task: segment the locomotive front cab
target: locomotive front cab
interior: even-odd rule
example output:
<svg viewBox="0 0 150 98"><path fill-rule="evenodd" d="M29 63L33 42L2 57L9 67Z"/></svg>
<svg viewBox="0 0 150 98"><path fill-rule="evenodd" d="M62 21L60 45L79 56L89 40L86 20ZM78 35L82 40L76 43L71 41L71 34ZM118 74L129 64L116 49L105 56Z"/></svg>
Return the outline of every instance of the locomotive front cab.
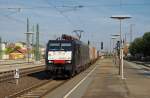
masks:
<svg viewBox="0 0 150 98"><path fill-rule="evenodd" d="M72 43L71 41L56 40L54 41L49 41L49 42L47 46L47 68L49 72L50 70L51 74L55 75L53 74L58 75L63 75L67 74L69 75L72 70L72 65L73 59L72 61L73 55L73 50L72 52L73 48Z"/></svg>
<svg viewBox="0 0 150 98"><path fill-rule="evenodd" d="M48 57L48 63L51 64L68 64L69 63L70 65L72 58L72 51L71 47L72 49L71 43L51 43L49 44Z"/></svg>

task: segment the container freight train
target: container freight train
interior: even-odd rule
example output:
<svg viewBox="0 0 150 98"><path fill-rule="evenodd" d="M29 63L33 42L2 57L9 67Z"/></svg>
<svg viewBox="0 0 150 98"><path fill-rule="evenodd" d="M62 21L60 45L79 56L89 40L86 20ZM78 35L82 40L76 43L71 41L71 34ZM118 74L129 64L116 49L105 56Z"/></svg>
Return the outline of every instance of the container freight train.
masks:
<svg viewBox="0 0 150 98"><path fill-rule="evenodd" d="M71 77L85 69L91 64L95 62L98 56L97 57L97 52L96 48L95 48L83 43L77 39L73 37L66 35L62 35L62 37L56 40L49 40L48 44L47 42L46 57L46 70L52 77L56 77L60 76L65 77Z"/></svg>

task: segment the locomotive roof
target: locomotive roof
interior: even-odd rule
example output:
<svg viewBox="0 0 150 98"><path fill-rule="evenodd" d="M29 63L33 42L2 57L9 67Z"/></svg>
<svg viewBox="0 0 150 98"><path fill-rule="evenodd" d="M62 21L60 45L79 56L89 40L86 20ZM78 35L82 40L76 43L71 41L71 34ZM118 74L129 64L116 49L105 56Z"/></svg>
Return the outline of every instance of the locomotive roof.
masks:
<svg viewBox="0 0 150 98"><path fill-rule="evenodd" d="M48 43L55 42L69 42L79 44L86 45L88 45L79 40L49 40Z"/></svg>
<svg viewBox="0 0 150 98"><path fill-rule="evenodd" d="M69 42L73 43L73 42L77 43L81 43L81 41L75 40L49 40L48 44L49 43L54 42Z"/></svg>

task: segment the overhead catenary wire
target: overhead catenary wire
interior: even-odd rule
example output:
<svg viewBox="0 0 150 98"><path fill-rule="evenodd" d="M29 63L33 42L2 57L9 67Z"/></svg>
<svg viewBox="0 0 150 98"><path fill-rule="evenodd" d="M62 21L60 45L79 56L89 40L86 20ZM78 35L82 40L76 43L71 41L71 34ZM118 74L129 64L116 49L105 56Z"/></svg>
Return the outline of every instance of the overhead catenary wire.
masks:
<svg viewBox="0 0 150 98"><path fill-rule="evenodd" d="M48 4L54 8L58 13L59 11L59 14L63 16L73 27L76 27L76 25L71 21L67 15L63 14L64 13L60 11L57 7L47 0L46 0Z"/></svg>
<svg viewBox="0 0 150 98"><path fill-rule="evenodd" d="M37 6L33 7L0 7L0 10L15 10L28 9L39 9L52 8L49 6ZM81 5L77 5L73 6L69 5L63 5L59 6L54 6L57 8L72 8L70 7L77 8L81 8L85 6ZM48 0L48 2L49 2L49 1Z"/></svg>
<svg viewBox="0 0 150 98"><path fill-rule="evenodd" d="M0 13L1 16L8 19L21 23L26 24L25 21L12 17L11 15L18 14L16 13L20 12L21 9L17 9L16 11L11 11L10 13L6 14L4 14Z"/></svg>
<svg viewBox="0 0 150 98"><path fill-rule="evenodd" d="M118 4L100 4L86 5L80 5L82 4L74 6L66 5L57 6L57 5L54 7L59 8L65 8L63 7L69 8L73 7L76 8L91 7L109 7L124 6L134 6L132 7L136 6L140 7L149 6L150 4L150 3L124 3L120 0L120 3ZM39 9L52 8L49 6L36 6L34 7L0 7L0 10L4 10L8 9L9 10L18 10L21 9L19 10L24 9Z"/></svg>
<svg viewBox="0 0 150 98"><path fill-rule="evenodd" d="M59 10L59 8L67 7L68 8L72 8L75 10L69 10L72 11L76 11L78 7L79 9L84 7L85 6L78 4L80 5L74 5L76 6L72 5L73 6L67 5L57 6L52 4L52 3L47 0L45 1L49 4L58 12L64 17L65 17L66 20L76 29L82 28L81 27L81 25L76 25L78 24L73 23L67 15L65 15L63 11ZM85 25L82 20L81 20L79 16L78 17L77 15L79 24L82 24L82 27L85 27ZM77 4L77 2L74 3Z"/></svg>
<svg viewBox="0 0 150 98"><path fill-rule="evenodd" d="M93 4L87 5L85 5L81 4L73 6L69 5L58 5L60 6L54 5L47 0L46 1L54 8L58 10L56 11L58 11L62 14L64 15L63 12L58 9L59 8L69 8L73 7L74 9L86 7L145 7L150 6L150 3L125 3L121 0L120 1L120 3L118 4L95 4L91 5ZM0 10L16 10L20 11L24 9L25 10L40 9L48 9L52 7L48 6L35 6L33 7L0 7Z"/></svg>
<svg viewBox="0 0 150 98"><path fill-rule="evenodd" d="M3 16L5 18L7 18L20 23L26 24L25 21L12 17L11 17L8 15L0 15Z"/></svg>
<svg viewBox="0 0 150 98"><path fill-rule="evenodd" d="M89 5L83 5L81 4L73 6L69 5L58 5L60 6L54 5L47 0L45 1L47 1L49 5L52 5L50 6L42 6L28 7L0 7L0 10L17 10L16 12L20 11L24 9L29 10L36 9L40 9L51 8L51 6L64 17L65 17L68 22L74 27L76 27L74 23L70 20L68 16L63 13L63 11L60 11L59 8L63 8L67 7L65 8L70 8L72 7L76 9L76 8L91 7L114 7L121 6L119 7L129 6L133 7L135 6L140 7L149 6L150 4L150 3L126 3L121 0L120 1L120 3L118 4L97 4L93 5L95 4L91 5L93 4ZM23 21L13 18L8 15L2 15L5 16L10 19L12 19L16 21L23 22ZM12 14L14 14L13 12Z"/></svg>

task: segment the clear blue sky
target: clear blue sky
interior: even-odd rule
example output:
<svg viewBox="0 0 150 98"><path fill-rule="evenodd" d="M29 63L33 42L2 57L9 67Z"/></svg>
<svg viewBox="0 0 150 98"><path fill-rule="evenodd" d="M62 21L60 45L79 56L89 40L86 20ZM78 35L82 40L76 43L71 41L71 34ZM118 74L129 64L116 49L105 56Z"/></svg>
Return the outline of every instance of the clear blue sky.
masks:
<svg viewBox="0 0 150 98"><path fill-rule="evenodd" d="M74 34L70 32L74 31L72 30L77 30L79 29L84 30L85 33L83 33L82 38L83 41L86 42L89 40L93 43L92 44L98 45L99 42L104 41L104 45L109 48L110 36L111 34L115 34L119 32L119 21L115 20L109 18L113 15L130 15L133 17L132 18L128 20L124 20L122 26L123 24L122 30L124 34L129 33L130 25L130 24L134 24L133 27L134 38L139 36L143 36L144 32L150 31L150 0L0 0L0 36L2 36L3 40L11 42L20 41L25 41L26 23L26 18L29 17L31 26L38 23L40 26L40 41L43 45L44 44L50 39L54 39L62 34ZM8 9L11 8L21 8L20 10L18 9ZM127 34L127 38L129 41L129 34Z"/></svg>

